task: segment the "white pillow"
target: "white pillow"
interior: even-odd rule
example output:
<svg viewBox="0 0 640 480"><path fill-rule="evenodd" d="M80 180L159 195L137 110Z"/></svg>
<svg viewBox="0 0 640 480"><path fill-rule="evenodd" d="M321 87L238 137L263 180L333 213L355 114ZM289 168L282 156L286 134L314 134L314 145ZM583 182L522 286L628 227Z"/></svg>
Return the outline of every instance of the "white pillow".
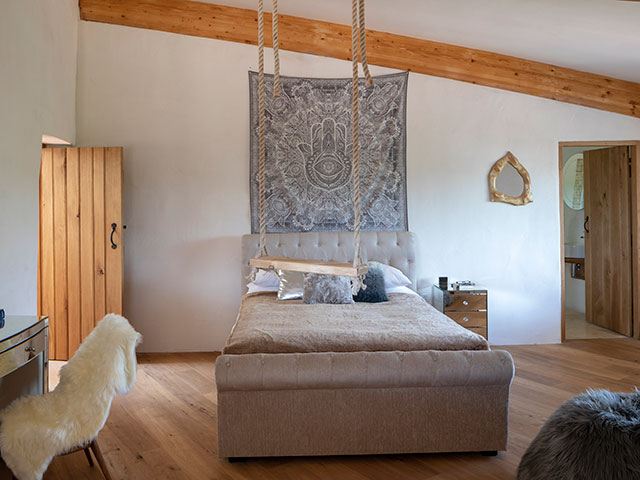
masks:
<svg viewBox="0 0 640 480"><path fill-rule="evenodd" d="M255 279L251 282L247 284L247 293L266 292L277 292L280 280L275 270L265 270L259 269L256 274Z"/></svg>
<svg viewBox="0 0 640 480"><path fill-rule="evenodd" d="M252 282L247 285L247 292L248 294L252 293L265 292L278 292L278 287L265 287L258 285L253 282Z"/></svg>
<svg viewBox="0 0 640 480"><path fill-rule="evenodd" d="M418 293L417 293L406 286L401 286L397 287L394 287L389 289L385 289L387 294L396 293L401 293L413 295L418 295L419 297Z"/></svg>
<svg viewBox="0 0 640 480"><path fill-rule="evenodd" d="M407 286L411 285L411 282L406 275L405 275L398 269L389 265L384 264L377 262L368 262L370 263L379 265L383 272L385 284L385 288L388 292L388 290L396 287Z"/></svg>
<svg viewBox="0 0 640 480"><path fill-rule="evenodd" d="M280 280L278 275L275 270L268 270L258 269L255 278L252 283L258 286L267 287L278 287Z"/></svg>

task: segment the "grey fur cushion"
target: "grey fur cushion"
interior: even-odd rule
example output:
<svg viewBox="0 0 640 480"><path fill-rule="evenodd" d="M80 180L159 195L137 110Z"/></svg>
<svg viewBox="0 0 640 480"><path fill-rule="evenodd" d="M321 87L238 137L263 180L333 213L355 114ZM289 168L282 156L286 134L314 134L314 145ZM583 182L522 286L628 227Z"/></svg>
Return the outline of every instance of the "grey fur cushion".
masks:
<svg viewBox="0 0 640 480"><path fill-rule="evenodd" d="M640 394L614 393L604 390L590 390L583 394L575 397L565 403L554 412L544 425L525 453L518 468L518 480L617 480L640 479Z"/></svg>
<svg viewBox="0 0 640 480"><path fill-rule="evenodd" d="M364 284L365 288L361 288L356 295L353 296L355 302L376 303L388 301L385 286L384 273L380 264L376 262L372 262L368 264L368 271L364 278Z"/></svg>
<svg viewBox="0 0 640 480"><path fill-rule="evenodd" d="M354 303L351 287L351 281L349 277L308 273L304 275L304 288L303 303L308 304L316 304L320 303L331 304L347 304Z"/></svg>

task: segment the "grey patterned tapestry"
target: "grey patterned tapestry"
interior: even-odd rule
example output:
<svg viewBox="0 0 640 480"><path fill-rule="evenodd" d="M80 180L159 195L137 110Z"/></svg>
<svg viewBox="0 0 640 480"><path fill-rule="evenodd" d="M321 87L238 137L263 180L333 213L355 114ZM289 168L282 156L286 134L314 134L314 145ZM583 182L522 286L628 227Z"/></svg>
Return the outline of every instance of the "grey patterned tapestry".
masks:
<svg viewBox="0 0 640 480"><path fill-rule="evenodd" d="M273 77L265 74L265 158L267 231L272 233L310 231L347 231L353 229L353 205L351 110L351 79L332 79L281 77L281 97L273 99ZM406 138L406 93L408 73L374 76L374 86L365 86L363 79L360 83L360 156L361 230L366 231L406 231L408 227L406 201L406 166L405 162ZM250 180L252 233L259 232L259 148L258 75L249 71L251 156Z"/></svg>

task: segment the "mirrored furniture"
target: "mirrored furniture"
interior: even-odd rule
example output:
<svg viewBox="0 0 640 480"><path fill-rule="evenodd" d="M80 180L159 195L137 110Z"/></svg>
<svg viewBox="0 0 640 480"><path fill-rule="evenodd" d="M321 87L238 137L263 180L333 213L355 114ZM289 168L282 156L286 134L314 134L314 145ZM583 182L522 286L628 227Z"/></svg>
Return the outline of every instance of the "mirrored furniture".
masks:
<svg viewBox="0 0 640 480"><path fill-rule="evenodd" d="M42 394L48 391L49 342L48 323L48 317L7 315L4 320L4 324L0 329L0 410L4 408L15 399L23 395L36 394Z"/></svg>
<svg viewBox="0 0 640 480"><path fill-rule="evenodd" d="M457 290L440 287L434 284L432 297L433 305L436 309L443 313L460 325L488 339L488 291L477 286L472 289L465 289Z"/></svg>

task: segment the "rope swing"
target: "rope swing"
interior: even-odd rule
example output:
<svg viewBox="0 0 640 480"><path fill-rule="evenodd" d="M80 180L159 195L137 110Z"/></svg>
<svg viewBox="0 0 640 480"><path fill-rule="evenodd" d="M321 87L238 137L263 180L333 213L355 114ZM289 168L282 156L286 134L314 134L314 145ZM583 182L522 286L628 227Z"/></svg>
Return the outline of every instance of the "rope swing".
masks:
<svg viewBox="0 0 640 480"><path fill-rule="evenodd" d="M359 159L360 153L359 144L358 57L361 61L367 86L373 84L368 65L366 53L365 0L352 0L352 108L353 166L354 256L352 265L341 263L268 256L266 245L265 178L265 107L264 66L264 13L263 0L258 0L258 98L259 120L259 242L257 257L251 260L251 266L255 268L278 269L351 276L354 295L363 287L363 282L367 267L363 265L360 253L361 208ZM278 29L278 1L273 0L272 31L274 58L274 97L280 96L280 71Z"/></svg>

